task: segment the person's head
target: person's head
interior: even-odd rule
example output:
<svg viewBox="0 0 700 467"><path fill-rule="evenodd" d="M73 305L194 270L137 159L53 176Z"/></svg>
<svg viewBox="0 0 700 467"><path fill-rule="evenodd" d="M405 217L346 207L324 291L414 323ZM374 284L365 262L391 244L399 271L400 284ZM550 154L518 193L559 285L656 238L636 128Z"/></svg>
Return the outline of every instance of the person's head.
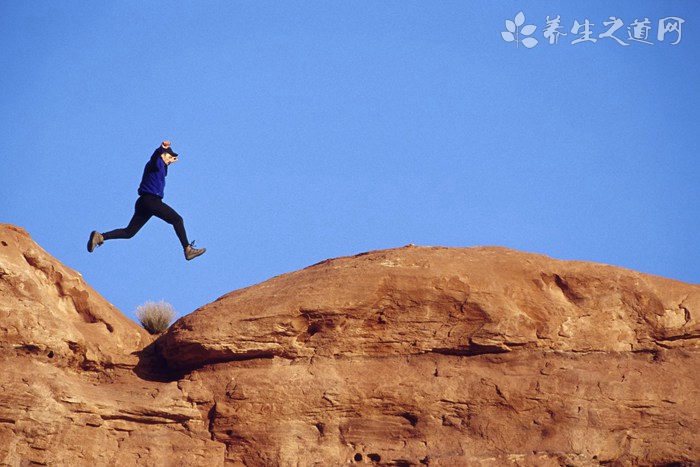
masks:
<svg viewBox="0 0 700 467"><path fill-rule="evenodd" d="M161 157L165 164L168 165L178 160L178 154L173 151L170 147L168 147L161 153Z"/></svg>

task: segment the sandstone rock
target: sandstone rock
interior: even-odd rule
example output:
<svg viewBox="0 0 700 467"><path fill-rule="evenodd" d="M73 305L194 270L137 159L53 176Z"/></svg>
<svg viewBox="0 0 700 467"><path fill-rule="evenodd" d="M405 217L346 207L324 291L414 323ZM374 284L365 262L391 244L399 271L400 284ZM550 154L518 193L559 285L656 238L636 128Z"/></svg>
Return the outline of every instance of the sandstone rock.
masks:
<svg viewBox="0 0 700 467"><path fill-rule="evenodd" d="M11 349L65 366L79 366L86 369L94 369L124 365L135 365L139 359L131 353L142 349L152 340L146 332L116 309L84 282L81 275L60 263L35 243L23 229L0 223L0 344L5 349Z"/></svg>
<svg viewBox="0 0 700 467"><path fill-rule="evenodd" d="M221 465L223 445L210 441L207 421L192 403L188 402L175 382L169 383L156 383L142 380L122 370L112 370L109 375L93 375L57 367L52 363L40 361L26 356L4 357L0 358L0 386L2 390L0 401L0 465L18 466L31 465L77 466L150 465Z"/></svg>
<svg viewBox="0 0 700 467"><path fill-rule="evenodd" d="M243 465L345 465L349 463L387 465L569 465L689 463L698 460L700 419L696 405L700 364L700 287L602 265L564 261L498 248L455 249L410 247L330 260L227 295L178 321L161 340L162 353L172 367L192 371L185 379L195 381L212 391L211 428L214 438L228 445L226 460Z"/></svg>
<svg viewBox="0 0 700 467"><path fill-rule="evenodd" d="M224 444L211 442L207 414L202 414L194 403L186 398L176 381L164 382L153 381L157 368L149 368L153 360L147 347L154 338L108 303L83 281L79 274L63 265L33 242L24 230L8 225L0 226L0 466L46 465L66 466L163 465L222 465Z"/></svg>
<svg viewBox="0 0 700 467"><path fill-rule="evenodd" d="M227 295L181 319L156 341L87 286L78 273L60 264L17 227L0 226L0 465L155 466L329 466L342 465L423 466L694 465L700 461L700 411L696 406L700 390L700 287L599 264L565 261L499 248L450 248L410 247L333 259Z"/></svg>
<svg viewBox="0 0 700 467"><path fill-rule="evenodd" d="M680 347L697 349L700 345L700 313L690 310L700 310L700 288L623 269L589 263L556 261L543 256L496 248L451 249L410 247L330 260L298 272L277 277L262 284L229 294L177 322L165 337L164 356L176 368L192 368L210 363L260 357L298 358L319 356L334 357L362 357L434 353L465 356L519 350L640 352Z"/></svg>

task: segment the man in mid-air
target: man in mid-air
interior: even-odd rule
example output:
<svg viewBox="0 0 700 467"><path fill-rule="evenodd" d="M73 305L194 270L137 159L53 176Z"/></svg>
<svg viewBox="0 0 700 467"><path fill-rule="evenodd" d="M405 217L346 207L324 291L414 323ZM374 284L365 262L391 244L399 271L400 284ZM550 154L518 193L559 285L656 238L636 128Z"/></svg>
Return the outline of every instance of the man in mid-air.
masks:
<svg viewBox="0 0 700 467"><path fill-rule="evenodd" d="M96 231L91 232L87 246L88 252L92 252L107 240L132 238L146 223L152 216L156 216L174 227L175 232L183 248L186 260L191 260L203 254L206 250L205 248L198 249L194 247L194 242L189 243L182 218L175 210L163 202L165 183L169 165L178 160L178 154L171 150L171 141L165 141L155 151L145 166L141 182L138 191L139 197L135 204L135 212L127 227L103 233Z"/></svg>

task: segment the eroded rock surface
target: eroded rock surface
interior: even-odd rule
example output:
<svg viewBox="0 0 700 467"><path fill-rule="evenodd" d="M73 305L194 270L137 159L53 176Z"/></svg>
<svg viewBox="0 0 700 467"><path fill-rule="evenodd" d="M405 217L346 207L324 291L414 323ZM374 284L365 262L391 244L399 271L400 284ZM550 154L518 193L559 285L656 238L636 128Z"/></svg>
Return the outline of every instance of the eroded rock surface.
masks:
<svg viewBox="0 0 700 467"><path fill-rule="evenodd" d="M48 465L55 466L222 465L225 445L211 440L208 417L183 395L177 381L162 381L150 345L154 338L116 309L86 284L78 273L63 265L37 245L23 229L0 223L0 466Z"/></svg>
<svg viewBox="0 0 700 467"><path fill-rule="evenodd" d="M697 402L700 391L700 287L599 264L565 261L499 248L453 248L409 247L329 260L227 295L185 317L156 341L87 286L78 273L60 264L31 240L23 229L0 224L0 465L288 466L381 465L403 466L694 465L700 461L700 412Z"/></svg>
<svg viewBox="0 0 700 467"><path fill-rule="evenodd" d="M410 247L330 260L227 295L177 322L164 337L161 350L171 366L192 371L184 380L187 387L212 394L211 414L214 439L227 443L227 460L251 465L337 465L356 462L385 465L571 465L680 463L697 461L700 445L697 401L700 364L700 287L598 264L562 261L500 248L461 249Z"/></svg>
<svg viewBox="0 0 700 467"><path fill-rule="evenodd" d="M137 357L131 353L144 348L150 341L147 333L115 308L84 282L81 275L62 264L37 245L25 230L6 224L0 224L0 345L5 349L11 349L65 366L77 366L87 369L107 368L120 365L133 366L137 361Z"/></svg>
<svg viewBox="0 0 700 467"><path fill-rule="evenodd" d="M319 356L336 357L362 357L434 353L469 356L485 353L509 352L517 349L577 352L600 351L651 351L681 347L697 348L700 343L700 318L689 310L700 310L700 288L619 268L590 263L557 261L546 257L499 248L456 248L410 247L331 260L225 296L179 321L166 336L165 354L172 367L190 368L211 362L275 356L288 359Z"/></svg>

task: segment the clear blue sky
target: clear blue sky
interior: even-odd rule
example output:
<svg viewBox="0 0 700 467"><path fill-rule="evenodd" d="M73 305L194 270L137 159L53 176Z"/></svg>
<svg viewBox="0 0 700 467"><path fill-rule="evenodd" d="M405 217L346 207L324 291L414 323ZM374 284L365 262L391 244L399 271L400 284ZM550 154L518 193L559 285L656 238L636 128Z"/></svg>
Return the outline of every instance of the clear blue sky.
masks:
<svg viewBox="0 0 700 467"><path fill-rule="evenodd" d="M698 149L700 52L700 8L696 1L371 1L22 1L0 0L0 221L24 227L43 248L84 275L85 280L129 317L146 300L167 300L182 316L230 291L337 256L408 244L456 246L498 245L560 258L600 262L700 284ZM166 138L182 156L168 174L165 200L184 216L189 237L209 250L203 257L186 263L171 227L153 218L134 239L108 242L91 255L84 249L90 231L124 227L131 217L143 166L153 150ZM520 10L536 28L534 49L503 40L501 33ZM677 31L657 40L658 20L668 17L683 18L680 43ZM648 44L629 40L627 27L649 18ZM548 18L561 17L559 44L551 45L543 35ZM577 42L571 27L588 19L595 42ZM611 15L625 22L613 35L630 46L602 37Z"/></svg>

